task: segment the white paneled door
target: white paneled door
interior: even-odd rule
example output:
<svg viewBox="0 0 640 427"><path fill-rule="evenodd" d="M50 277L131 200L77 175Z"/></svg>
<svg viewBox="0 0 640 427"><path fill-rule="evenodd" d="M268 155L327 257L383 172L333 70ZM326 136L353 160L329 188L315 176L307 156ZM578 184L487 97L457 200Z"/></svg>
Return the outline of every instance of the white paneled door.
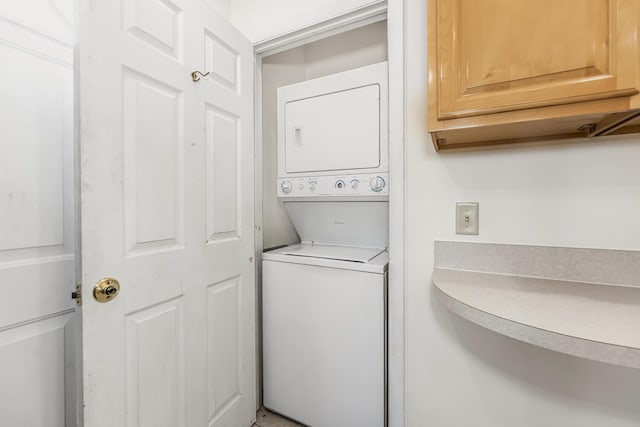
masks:
<svg viewBox="0 0 640 427"><path fill-rule="evenodd" d="M254 61L252 44L199 0L94 0L80 2L79 51L79 83L82 304L84 427L249 427L255 419L255 321L253 145L253 77ZM120 282L120 293L103 304L93 297L93 286L108 276ZM209 75L194 83L191 73L197 70Z"/></svg>
<svg viewBox="0 0 640 427"><path fill-rule="evenodd" d="M41 0L19 1L0 1L0 370L0 426L15 427L70 427L74 425L74 400L72 392L65 398L66 390L72 390L73 381L67 374L72 361L70 348L75 304L69 297L74 287L74 249L73 90L73 47L72 4L64 0L53 3Z"/></svg>

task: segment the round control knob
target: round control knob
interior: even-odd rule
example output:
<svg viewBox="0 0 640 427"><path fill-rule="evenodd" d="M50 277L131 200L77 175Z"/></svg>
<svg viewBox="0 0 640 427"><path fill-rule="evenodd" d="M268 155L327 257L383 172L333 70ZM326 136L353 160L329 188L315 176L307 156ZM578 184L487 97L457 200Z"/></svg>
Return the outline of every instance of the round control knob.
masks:
<svg viewBox="0 0 640 427"><path fill-rule="evenodd" d="M342 180L337 180L335 184L335 187L339 189L343 189L345 186L345 182Z"/></svg>
<svg viewBox="0 0 640 427"><path fill-rule="evenodd" d="M310 191L315 191L317 187L317 183L316 181L313 181L309 182L309 187Z"/></svg>
<svg viewBox="0 0 640 427"><path fill-rule="evenodd" d="M379 192L383 190L385 186L385 182L383 178L379 176L376 176L370 180L370 184L371 190L375 192Z"/></svg>
<svg viewBox="0 0 640 427"><path fill-rule="evenodd" d="M355 190L358 189L360 182L358 179L354 179L350 181L351 187L351 188Z"/></svg>
<svg viewBox="0 0 640 427"><path fill-rule="evenodd" d="M284 192L282 193L289 194L292 190L292 185L290 181L283 181L281 185L281 190Z"/></svg>

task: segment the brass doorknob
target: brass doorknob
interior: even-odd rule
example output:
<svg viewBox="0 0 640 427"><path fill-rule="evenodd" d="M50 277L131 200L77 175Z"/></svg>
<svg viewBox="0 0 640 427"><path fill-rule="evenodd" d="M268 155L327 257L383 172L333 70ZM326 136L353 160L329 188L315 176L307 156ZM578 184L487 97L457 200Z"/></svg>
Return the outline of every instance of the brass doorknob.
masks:
<svg viewBox="0 0 640 427"><path fill-rule="evenodd" d="M120 284L116 279L112 278L104 278L97 283L94 287L93 293L94 297L97 301L102 303L111 301L118 295L120 288Z"/></svg>

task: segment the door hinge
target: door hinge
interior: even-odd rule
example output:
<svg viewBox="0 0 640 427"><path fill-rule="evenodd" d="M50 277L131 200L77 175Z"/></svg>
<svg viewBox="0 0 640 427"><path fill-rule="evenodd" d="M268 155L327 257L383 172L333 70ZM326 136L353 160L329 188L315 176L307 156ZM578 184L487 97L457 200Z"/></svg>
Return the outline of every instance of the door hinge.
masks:
<svg viewBox="0 0 640 427"><path fill-rule="evenodd" d="M72 292L71 294L71 298L76 300L77 305L81 305L82 303L82 285L77 285L76 287L76 291Z"/></svg>

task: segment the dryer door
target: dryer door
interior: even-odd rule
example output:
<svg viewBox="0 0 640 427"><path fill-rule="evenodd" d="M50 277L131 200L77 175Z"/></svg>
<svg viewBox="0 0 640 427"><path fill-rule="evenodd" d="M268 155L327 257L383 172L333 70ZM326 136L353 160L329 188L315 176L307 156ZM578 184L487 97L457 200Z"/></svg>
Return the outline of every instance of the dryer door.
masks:
<svg viewBox="0 0 640 427"><path fill-rule="evenodd" d="M378 83L288 102L285 105L285 173L311 173L321 171L334 171L373 168L379 167L381 161L380 136L380 96L381 88Z"/></svg>

